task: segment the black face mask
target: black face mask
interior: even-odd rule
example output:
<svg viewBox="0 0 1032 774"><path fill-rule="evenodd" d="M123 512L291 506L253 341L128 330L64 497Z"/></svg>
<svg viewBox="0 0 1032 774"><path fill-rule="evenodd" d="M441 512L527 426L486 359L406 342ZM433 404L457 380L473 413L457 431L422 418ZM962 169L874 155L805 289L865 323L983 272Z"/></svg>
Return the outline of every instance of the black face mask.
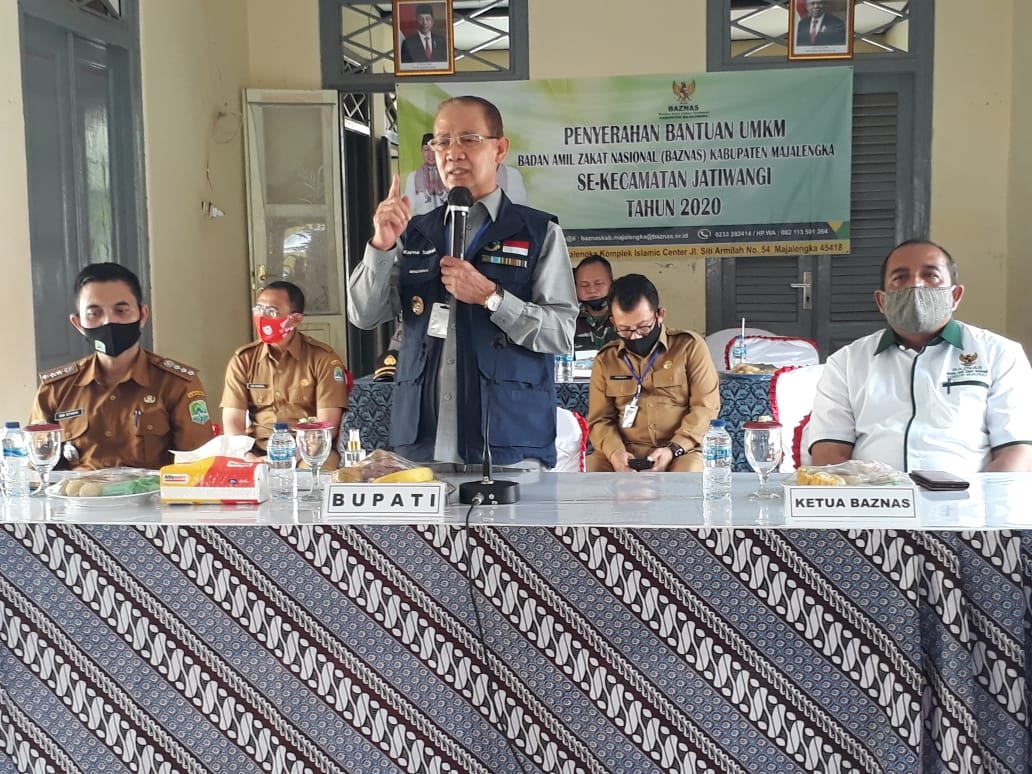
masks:
<svg viewBox="0 0 1032 774"><path fill-rule="evenodd" d="M601 298L582 301L582 304L593 311L601 311L609 306L608 305L606 296Z"/></svg>
<svg viewBox="0 0 1032 774"><path fill-rule="evenodd" d="M649 334L641 338L635 339L627 339L624 341L625 347L633 353L639 356L643 356L647 354L652 350L659 338L662 326L658 321Z"/></svg>
<svg viewBox="0 0 1032 774"><path fill-rule="evenodd" d="M141 334L140 321L130 323L108 323L95 328L83 328L82 333L91 343L96 351L112 357L116 357L129 349L139 341Z"/></svg>

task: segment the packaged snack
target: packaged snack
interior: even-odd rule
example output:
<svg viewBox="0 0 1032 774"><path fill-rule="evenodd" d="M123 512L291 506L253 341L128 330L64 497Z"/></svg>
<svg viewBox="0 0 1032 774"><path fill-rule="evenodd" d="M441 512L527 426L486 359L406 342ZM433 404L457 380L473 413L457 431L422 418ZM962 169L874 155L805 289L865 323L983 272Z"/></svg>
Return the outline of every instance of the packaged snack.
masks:
<svg viewBox="0 0 1032 774"><path fill-rule="evenodd" d="M105 497L119 497L157 492L159 485L158 474L152 470L133 468L108 468L73 474L52 485L48 490L50 494L63 497L88 498Z"/></svg>
<svg viewBox="0 0 1032 774"><path fill-rule="evenodd" d="M906 486L912 483L906 474L880 462L869 462L857 460L849 460L839 464L823 466L802 466L796 470L796 484L806 486L885 485L899 485Z"/></svg>
<svg viewBox="0 0 1032 774"><path fill-rule="evenodd" d="M764 363L739 363L730 369L729 373L754 375L759 374L773 374L777 369L776 365Z"/></svg>
<svg viewBox="0 0 1032 774"><path fill-rule="evenodd" d="M392 452L381 449L376 449L355 465L338 469L333 475L333 481L340 483L354 483L375 481L389 475L396 474L395 478L387 479L387 482L404 483L413 483L433 480L433 471ZM403 471L412 471L407 476Z"/></svg>

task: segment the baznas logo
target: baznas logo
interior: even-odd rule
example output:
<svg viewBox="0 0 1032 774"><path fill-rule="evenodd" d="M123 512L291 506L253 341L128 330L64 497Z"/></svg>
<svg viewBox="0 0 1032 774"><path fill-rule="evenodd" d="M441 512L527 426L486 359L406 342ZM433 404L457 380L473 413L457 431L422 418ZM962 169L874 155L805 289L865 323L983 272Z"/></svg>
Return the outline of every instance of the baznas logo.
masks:
<svg viewBox="0 0 1032 774"><path fill-rule="evenodd" d="M679 103L684 104L689 103L696 89L696 83L694 80L690 82L680 82L674 81L672 84L672 90Z"/></svg>

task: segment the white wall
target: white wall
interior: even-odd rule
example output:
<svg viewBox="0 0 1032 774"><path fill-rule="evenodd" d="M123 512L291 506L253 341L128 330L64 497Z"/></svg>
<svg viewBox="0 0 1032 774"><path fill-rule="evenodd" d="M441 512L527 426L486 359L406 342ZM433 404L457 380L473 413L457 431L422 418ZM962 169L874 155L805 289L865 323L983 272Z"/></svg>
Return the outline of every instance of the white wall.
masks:
<svg viewBox="0 0 1032 774"><path fill-rule="evenodd" d="M152 313L155 351L197 367L209 394L209 407L216 418L224 371L233 349L250 339L250 297L243 170L243 136L241 118L241 93L248 80L248 17L246 0L177 0L173 2L142 2L141 60L152 289ZM202 214L201 204L211 200L226 214L214 220Z"/></svg>
<svg viewBox="0 0 1032 774"><path fill-rule="evenodd" d="M21 64L18 29L19 8L16 2L0 2L0 139L0 168L4 173L0 181L0 227L4 290L3 313L6 323L0 338L0 362L4 366L0 379L0 421L15 419L25 422L28 418L36 383L34 326L33 317L23 106L21 95ZM55 314L63 313L67 307L62 304Z"/></svg>

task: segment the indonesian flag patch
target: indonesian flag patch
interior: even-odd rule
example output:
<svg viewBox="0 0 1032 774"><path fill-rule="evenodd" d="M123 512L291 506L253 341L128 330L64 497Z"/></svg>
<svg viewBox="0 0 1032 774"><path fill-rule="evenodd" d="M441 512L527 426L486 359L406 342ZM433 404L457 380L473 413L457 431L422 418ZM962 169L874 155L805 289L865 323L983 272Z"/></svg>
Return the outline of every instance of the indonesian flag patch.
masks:
<svg viewBox="0 0 1032 774"><path fill-rule="evenodd" d="M503 254L508 253L523 256L527 256L529 252L529 241L509 240L503 241L502 250Z"/></svg>

